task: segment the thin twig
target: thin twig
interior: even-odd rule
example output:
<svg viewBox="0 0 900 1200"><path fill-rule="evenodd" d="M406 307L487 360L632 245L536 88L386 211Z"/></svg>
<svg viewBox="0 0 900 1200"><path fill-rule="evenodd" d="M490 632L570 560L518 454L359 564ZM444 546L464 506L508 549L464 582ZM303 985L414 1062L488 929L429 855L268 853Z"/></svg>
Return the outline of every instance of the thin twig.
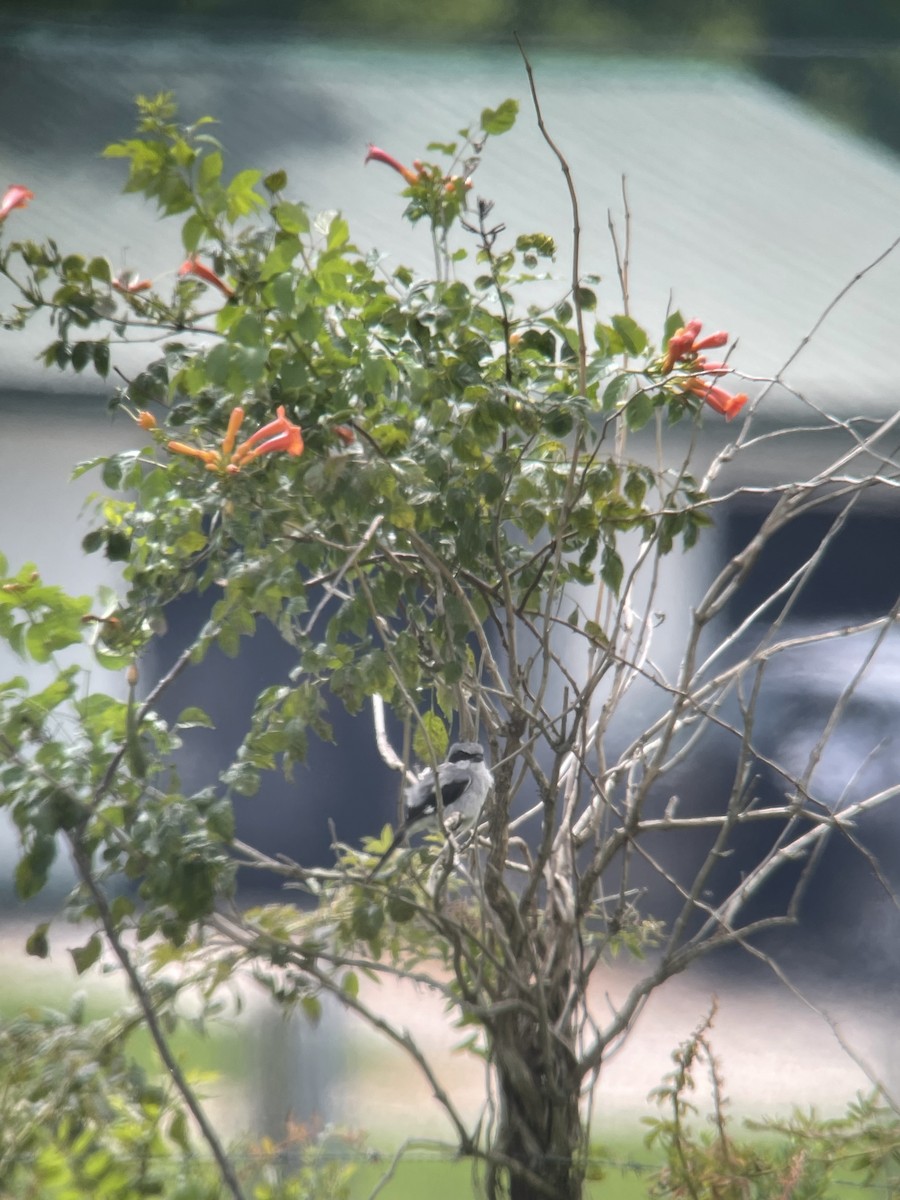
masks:
<svg viewBox="0 0 900 1200"><path fill-rule="evenodd" d="M193 643L180 654L171 668L156 684L138 708L135 717L135 728L139 728L141 723L150 711L158 698L181 674L188 667L197 644ZM94 795L95 805L99 802L111 786L114 777L128 749L127 738L112 756Z"/></svg>
<svg viewBox="0 0 900 1200"><path fill-rule="evenodd" d="M383 515L379 514L372 521L357 544L352 550L347 558L330 582L323 584L324 594L310 616L303 629L304 637L309 635L322 611L334 595L339 584L356 562L377 531L383 520Z"/></svg>
<svg viewBox="0 0 900 1200"><path fill-rule="evenodd" d="M568 190L573 222L573 245L571 278L572 300L579 343L578 361L579 369L579 393L585 395L587 388L587 354L580 280L580 252L581 228L578 199L573 176L568 161L550 134L545 123L532 67L518 34L513 33L526 70L538 127L546 143L560 164Z"/></svg>
<svg viewBox="0 0 900 1200"><path fill-rule="evenodd" d="M217 1134L170 1048L152 1000L121 938L105 893L95 878L89 854L76 831L69 836L73 859L80 879L91 895L107 938L126 975L131 990L142 1012L148 1031L160 1058L182 1099L195 1120L199 1129L215 1160L223 1180L234 1200L245 1200L244 1194L232 1165Z"/></svg>
<svg viewBox="0 0 900 1200"><path fill-rule="evenodd" d="M390 769L405 772L407 782L415 782L415 773L408 769L402 758L394 750L387 735L385 719L385 709L383 697L377 693L373 693L371 698L374 730L376 746L382 759Z"/></svg>

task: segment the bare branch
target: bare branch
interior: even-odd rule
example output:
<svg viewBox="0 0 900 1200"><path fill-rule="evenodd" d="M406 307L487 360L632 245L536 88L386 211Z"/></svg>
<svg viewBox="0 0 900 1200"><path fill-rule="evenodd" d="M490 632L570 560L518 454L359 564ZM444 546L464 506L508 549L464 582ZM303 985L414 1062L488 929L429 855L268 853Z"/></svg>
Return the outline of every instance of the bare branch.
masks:
<svg viewBox="0 0 900 1200"><path fill-rule="evenodd" d="M94 875L89 853L83 844L79 832L74 832L69 838L73 860L82 883L91 896L110 945L124 971L131 990L141 1010L148 1031L158 1054L172 1081L194 1119L215 1160L223 1180L234 1200L244 1200L244 1194L232 1164L213 1126L188 1081L164 1034L156 1009L154 1000L148 991L123 942L105 894Z"/></svg>

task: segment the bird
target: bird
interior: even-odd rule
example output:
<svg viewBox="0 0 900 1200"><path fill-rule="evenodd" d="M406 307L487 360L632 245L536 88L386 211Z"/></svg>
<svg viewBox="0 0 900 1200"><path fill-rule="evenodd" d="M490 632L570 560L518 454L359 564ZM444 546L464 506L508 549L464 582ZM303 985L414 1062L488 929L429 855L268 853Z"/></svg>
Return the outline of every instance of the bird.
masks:
<svg viewBox="0 0 900 1200"><path fill-rule="evenodd" d="M397 848L403 844L411 833L437 827L441 825L437 795L438 786L440 790L440 810L446 823L459 819L457 829L470 827L477 821L493 782L493 776L484 763L484 749L478 742L465 741L451 744L447 758L434 770L428 767L407 787L405 795L405 818L396 832L387 850L383 853L370 874L370 878L376 874Z"/></svg>

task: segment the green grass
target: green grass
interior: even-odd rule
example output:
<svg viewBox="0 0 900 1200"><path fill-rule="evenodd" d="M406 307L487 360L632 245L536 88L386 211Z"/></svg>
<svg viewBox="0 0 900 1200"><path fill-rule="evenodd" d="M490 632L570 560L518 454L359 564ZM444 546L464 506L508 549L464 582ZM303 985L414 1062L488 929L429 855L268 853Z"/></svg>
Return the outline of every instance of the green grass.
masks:
<svg viewBox="0 0 900 1200"><path fill-rule="evenodd" d="M399 1163L391 1179L379 1193L379 1200L472 1200L477 1194L473 1187L471 1163L466 1161L449 1162L439 1158L425 1158L412 1156ZM651 1172L629 1168L627 1164L651 1165L654 1160L637 1135L632 1139L609 1148L597 1156L605 1160L603 1179L591 1180L585 1191L586 1200L647 1200ZM390 1168L390 1157L384 1157L379 1162L362 1166L354 1173L351 1192L352 1200L365 1200Z"/></svg>
<svg viewBox="0 0 900 1200"><path fill-rule="evenodd" d="M411 1162L400 1166L392 1178L378 1194L379 1200L480 1200L473 1188L471 1165L464 1163L428 1162ZM585 1191L585 1200L648 1200L652 1175L610 1168L603 1180L590 1182ZM830 1200L886 1200L897 1193L884 1186L847 1179L833 1185L827 1194ZM386 1164L361 1167L353 1176L350 1200L366 1200L386 1171Z"/></svg>
<svg viewBox="0 0 900 1200"><path fill-rule="evenodd" d="M633 1136L623 1135L621 1139L597 1152L596 1163L602 1166L603 1178L589 1181L585 1189L585 1200L648 1200L654 1173L650 1168L662 1164L659 1156L644 1146L640 1132L636 1129ZM478 1194L473 1187L471 1162L411 1157L399 1164L390 1180L378 1194L380 1200L477 1200ZM867 1184L847 1166L847 1170L838 1172L838 1179L827 1191L828 1200L886 1200L898 1192L883 1184ZM388 1171L391 1161L389 1155L378 1162L359 1167L353 1175L350 1200L365 1200Z"/></svg>

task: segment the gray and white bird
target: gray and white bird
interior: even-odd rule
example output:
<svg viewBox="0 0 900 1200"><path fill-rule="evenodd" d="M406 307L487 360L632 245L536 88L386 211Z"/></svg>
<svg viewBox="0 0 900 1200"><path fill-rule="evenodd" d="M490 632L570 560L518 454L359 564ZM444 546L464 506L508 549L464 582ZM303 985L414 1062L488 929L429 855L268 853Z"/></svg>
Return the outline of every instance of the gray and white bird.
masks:
<svg viewBox="0 0 900 1200"><path fill-rule="evenodd" d="M405 797L405 819L397 830L391 843L371 872L373 876L411 833L437 828L441 825L437 795L438 786L440 790L440 805L444 824L455 832L471 827L477 821L493 782L493 776L484 763L484 749L478 742L457 742L451 745L447 759L434 770L428 768L421 772L415 782L407 787Z"/></svg>

